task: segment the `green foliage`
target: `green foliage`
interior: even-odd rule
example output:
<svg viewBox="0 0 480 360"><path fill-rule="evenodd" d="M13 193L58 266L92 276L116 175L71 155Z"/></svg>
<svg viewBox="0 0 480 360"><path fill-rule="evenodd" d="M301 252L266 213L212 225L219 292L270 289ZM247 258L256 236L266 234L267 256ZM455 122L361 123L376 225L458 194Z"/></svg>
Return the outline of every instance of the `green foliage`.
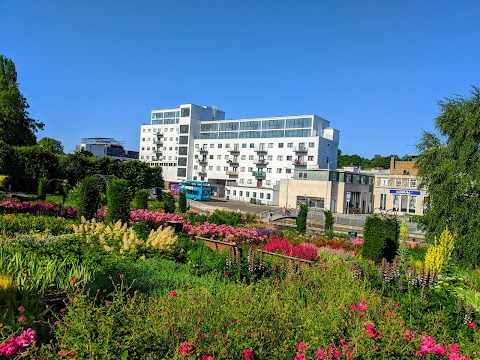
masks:
<svg viewBox="0 0 480 360"><path fill-rule="evenodd" d="M364 168L375 168L380 167L384 169L390 169L390 162L391 156L386 156L376 155L371 159L364 158L356 154L352 155L342 155L341 150L338 150L339 154L338 156L337 167L340 168L347 166L360 166ZM394 156L398 158L398 156L394 155Z"/></svg>
<svg viewBox="0 0 480 360"><path fill-rule="evenodd" d="M384 258L390 261L395 257L398 244L399 228L397 220L388 218L383 219L375 215L366 217L364 225L363 236L364 234L364 241L361 252L364 259L370 259L377 263L381 261Z"/></svg>
<svg viewBox="0 0 480 360"><path fill-rule="evenodd" d="M17 80L17 74L13 61L0 54L0 140L12 146L23 146L34 145L36 142L35 132L43 129L44 124L29 117L28 109L29 105L19 90Z"/></svg>
<svg viewBox="0 0 480 360"><path fill-rule="evenodd" d="M148 207L148 200L149 194L150 196L149 190L143 189L141 189L136 192L135 197L133 203L135 209L147 209Z"/></svg>
<svg viewBox="0 0 480 360"><path fill-rule="evenodd" d="M60 141L51 138L45 137L44 137L40 140L39 140L37 144L41 147L44 148L52 153L57 154L64 154L64 149Z"/></svg>
<svg viewBox="0 0 480 360"><path fill-rule="evenodd" d="M72 233L73 229L72 224L75 223L71 220L58 217L33 215L27 214L8 214L4 215L0 215L0 235L13 236L16 234L43 233L47 233L52 235L56 235L68 233Z"/></svg>
<svg viewBox="0 0 480 360"><path fill-rule="evenodd" d="M115 223L120 220L123 223L128 223L130 216L130 205L131 193L128 187L128 181L121 179L111 179L108 181L107 192L107 198L108 212L106 220L106 223Z"/></svg>
<svg viewBox="0 0 480 360"><path fill-rule="evenodd" d="M81 182L80 189L80 199L79 216L83 216L87 219L91 219L95 217L97 211L100 207L101 201L101 193L104 187L104 182L101 178L97 177L88 177Z"/></svg>
<svg viewBox="0 0 480 360"><path fill-rule="evenodd" d="M447 227L455 234L455 248L452 261L461 266L468 266L472 267L480 262L480 218L478 214L480 210L480 184L477 180L480 176L480 128L478 124L480 115L480 89L474 86L469 97L457 96L445 99L439 102L439 113L434 122L438 135L430 132L424 132L417 146L419 153L417 166L421 180L420 186L428 189L427 210L421 220L430 242Z"/></svg>
<svg viewBox="0 0 480 360"><path fill-rule="evenodd" d="M334 223L334 219L330 210L324 210L325 220L325 230L332 230L333 228Z"/></svg>
<svg viewBox="0 0 480 360"><path fill-rule="evenodd" d="M300 233L305 233L307 228L307 220L308 208L307 204L301 204L298 216L296 220L297 231Z"/></svg>
<svg viewBox="0 0 480 360"><path fill-rule="evenodd" d="M243 222L243 217L242 213L233 211L229 211L216 209L208 218L209 223L214 223L218 225L225 224L225 225L236 226L241 225Z"/></svg>
<svg viewBox="0 0 480 360"><path fill-rule="evenodd" d="M165 192L162 196L163 202L163 208L165 212L170 213L174 213L175 211L175 200L173 195L169 193Z"/></svg>
<svg viewBox="0 0 480 360"><path fill-rule="evenodd" d="M185 192L181 191L180 193L179 191L179 209L181 213L185 213L187 210L187 200Z"/></svg>
<svg viewBox="0 0 480 360"><path fill-rule="evenodd" d="M46 199L47 191L47 187L48 179L43 177L41 178L40 178L38 182L38 186L37 195L39 200L44 200Z"/></svg>

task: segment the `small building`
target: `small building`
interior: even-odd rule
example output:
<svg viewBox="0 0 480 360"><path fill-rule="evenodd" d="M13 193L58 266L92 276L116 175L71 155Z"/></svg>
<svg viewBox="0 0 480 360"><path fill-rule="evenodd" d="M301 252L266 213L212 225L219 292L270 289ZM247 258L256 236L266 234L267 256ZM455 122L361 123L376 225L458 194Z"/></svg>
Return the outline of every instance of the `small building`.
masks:
<svg viewBox="0 0 480 360"><path fill-rule="evenodd" d="M425 200L427 193L426 189L419 188L418 170L416 167L416 155L410 155L407 159L399 160L392 156L390 162L390 169L385 173L379 173L375 174L374 198L374 212L378 213L391 210L401 217L406 214L417 215L423 215Z"/></svg>
<svg viewBox="0 0 480 360"><path fill-rule="evenodd" d="M352 170L309 169L294 171L293 179L283 179L280 181L279 200L279 206L295 208L303 203L307 203L310 208L322 210L329 210L333 213L373 213L373 193L374 175L361 173L357 167Z"/></svg>
<svg viewBox="0 0 480 360"><path fill-rule="evenodd" d="M116 160L124 161L127 160L138 160L139 156L139 152L135 151L125 150L122 143L112 138L82 138L82 143L76 146L75 152L82 151L88 151L92 153L95 157L100 157L107 156Z"/></svg>

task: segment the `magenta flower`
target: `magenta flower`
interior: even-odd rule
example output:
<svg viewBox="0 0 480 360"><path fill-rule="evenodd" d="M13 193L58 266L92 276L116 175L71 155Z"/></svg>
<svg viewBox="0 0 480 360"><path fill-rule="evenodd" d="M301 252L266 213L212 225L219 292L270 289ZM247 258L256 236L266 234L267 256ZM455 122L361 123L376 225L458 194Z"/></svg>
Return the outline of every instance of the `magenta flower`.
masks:
<svg viewBox="0 0 480 360"><path fill-rule="evenodd" d="M23 316L20 316L17 320L17 321L23 323L21 322L25 322L27 321L27 317Z"/></svg>
<svg viewBox="0 0 480 360"><path fill-rule="evenodd" d="M188 356L191 352L193 349L193 343L191 342L183 342L180 347L179 350L180 355L183 356Z"/></svg>
<svg viewBox="0 0 480 360"><path fill-rule="evenodd" d="M295 360L305 360L305 356L302 352L302 354L297 354L294 359Z"/></svg>
<svg viewBox="0 0 480 360"><path fill-rule="evenodd" d="M253 358L253 354L252 350L248 349L244 349L246 350L243 350L242 355L244 359L248 360L252 360Z"/></svg>
<svg viewBox="0 0 480 360"><path fill-rule="evenodd" d="M478 325L474 322L472 322L467 325L471 328L476 328L477 326Z"/></svg>
<svg viewBox="0 0 480 360"><path fill-rule="evenodd" d="M24 313L26 310L24 306L20 306L19 305L18 310L20 313Z"/></svg>
<svg viewBox="0 0 480 360"><path fill-rule="evenodd" d="M296 348L299 352L303 352L308 348L308 344L307 346L306 342L303 341L298 344L297 344Z"/></svg>

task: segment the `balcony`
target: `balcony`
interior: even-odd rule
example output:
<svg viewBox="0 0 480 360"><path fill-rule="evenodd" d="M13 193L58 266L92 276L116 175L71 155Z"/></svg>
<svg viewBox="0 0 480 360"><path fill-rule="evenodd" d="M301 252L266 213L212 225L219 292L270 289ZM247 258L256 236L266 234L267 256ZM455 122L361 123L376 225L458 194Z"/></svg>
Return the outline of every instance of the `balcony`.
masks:
<svg viewBox="0 0 480 360"><path fill-rule="evenodd" d="M160 146L163 146L163 140L154 140L153 143Z"/></svg>
<svg viewBox="0 0 480 360"><path fill-rule="evenodd" d="M231 160L227 160L227 163L231 166L238 166L239 162L239 159L237 158L235 158Z"/></svg>
<svg viewBox="0 0 480 360"><path fill-rule="evenodd" d="M156 138L160 138L164 136L165 135L161 132L157 132L155 135L158 137Z"/></svg>
<svg viewBox="0 0 480 360"><path fill-rule="evenodd" d="M201 154L207 154L208 152L208 148L198 148L195 150Z"/></svg>
<svg viewBox="0 0 480 360"><path fill-rule="evenodd" d="M267 148L265 147L256 147L255 149L254 147L254 151L258 153L267 153Z"/></svg>
<svg viewBox="0 0 480 360"><path fill-rule="evenodd" d="M267 174L263 171L253 171L252 174L254 177L265 177L266 175Z"/></svg>
<svg viewBox="0 0 480 360"><path fill-rule="evenodd" d="M229 176L236 176L240 175L238 173L238 171L234 170L227 170L226 173Z"/></svg>
<svg viewBox="0 0 480 360"><path fill-rule="evenodd" d="M234 144L234 146L233 147L228 149L228 152L233 153L238 153L240 152L240 148L239 144Z"/></svg>
<svg viewBox="0 0 480 360"><path fill-rule="evenodd" d="M254 165L255 163L257 167L262 167L268 165L268 162L264 159L258 159L254 161Z"/></svg>
<svg viewBox="0 0 480 360"><path fill-rule="evenodd" d="M201 164L203 163L207 163L207 158L205 157L201 157L203 158L197 158L197 162Z"/></svg>
<svg viewBox="0 0 480 360"><path fill-rule="evenodd" d="M155 154L158 156L162 156L162 148L157 147L159 148L154 149Z"/></svg>
<svg viewBox="0 0 480 360"><path fill-rule="evenodd" d="M306 153L308 152L308 148L304 146L300 146L298 147L294 147L294 152L297 153Z"/></svg>
<svg viewBox="0 0 480 360"><path fill-rule="evenodd" d="M199 175L206 175L207 173L207 169L205 168L201 168L203 169L199 169L198 172Z"/></svg>
<svg viewBox="0 0 480 360"><path fill-rule="evenodd" d="M298 166L307 166L307 162L302 160L294 160L292 163L293 165Z"/></svg>

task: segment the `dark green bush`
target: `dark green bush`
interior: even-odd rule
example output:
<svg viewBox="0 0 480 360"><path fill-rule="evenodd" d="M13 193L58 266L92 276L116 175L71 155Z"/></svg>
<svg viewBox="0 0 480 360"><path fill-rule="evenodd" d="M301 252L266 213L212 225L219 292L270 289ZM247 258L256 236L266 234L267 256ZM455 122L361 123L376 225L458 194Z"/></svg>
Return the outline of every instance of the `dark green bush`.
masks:
<svg viewBox="0 0 480 360"><path fill-rule="evenodd" d="M187 210L187 200L185 192L181 191L179 194L179 209L181 213L185 213Z"/></svg>
<svg viewBox="0 0 480 360"><path fill-rule="evenodd" d="M40 200L44 200L46 199L47 191L47 187L48 179L43 177L38 180L38 189L37 193L39 201Z"/></svg>
<svg viewBox="0 0 480 360"><path fill-rule="evenodd" d="M83 180L79 186L79 197L80 204L79 215L84 216L87 220L92 218L96 216L96 211L100 208L101 200L101 193L104 186L104 182L101 178L97 177L88 177Z"/></svg>
<svg viewBox="0 0 480 360"><path fill-rule="evenodd" d="M298 216L296 220L297 231L300 233L305 233L307 228L307 220L308 208L307 204L301 204Z"/></svg>
<svg viewBox="0 0 480 360"><path fill-rule="evenodd" d="M329 210L324 210L325 220L325 230L329 230L333 229L334 221L334 217L333 219L332 212Z"/></svg>
<svg viewBox="0 0 480 360"><path fill-rule="evenodd" d="M209 223L214 223L218 225L222 225L223 224L233 226L237 226L243 224L243 217L242 213L238 212L231 211L221 210L216 209L208 218Z"/></svg>
<svg viewBox="0 0 480 360"><path fill-rule="evenodd" d="M399 227L397 219L387 218L383 219L375 215L366 217L364 225L364 229L363 233L364 237L364 243L362 247L362 254L363 258L372 260L376 262L381 262L384 257L390 262L395 256L398 245Z"/></svg>
<svg viewBox="0 0 480 360"><path fill-rule="evenodd" d="M148 198L150 194L149 190L145 189L141 189L136 192L135 197L133 203L134 208L137 209L147 209L148 207Z"/></svg>
<svg viewBox="0 0 480 360"><path fill-rule="evenodd" d="M106 220L107 223L114 223L119 220L123 223L129 222L130 214L130 202L131 196L130 192L128 188L128 181L121 179L111 179L108 183L107 192L107 196L108 212Z"/></svg>
<svg viewBox="0 0 480 360"><path fill-rule="evenodd" d="M163 208L165 212L170 213L174 213L175 211L175 200L173 195L169 193L165 193L162 195L163 201Z"/></svg>

